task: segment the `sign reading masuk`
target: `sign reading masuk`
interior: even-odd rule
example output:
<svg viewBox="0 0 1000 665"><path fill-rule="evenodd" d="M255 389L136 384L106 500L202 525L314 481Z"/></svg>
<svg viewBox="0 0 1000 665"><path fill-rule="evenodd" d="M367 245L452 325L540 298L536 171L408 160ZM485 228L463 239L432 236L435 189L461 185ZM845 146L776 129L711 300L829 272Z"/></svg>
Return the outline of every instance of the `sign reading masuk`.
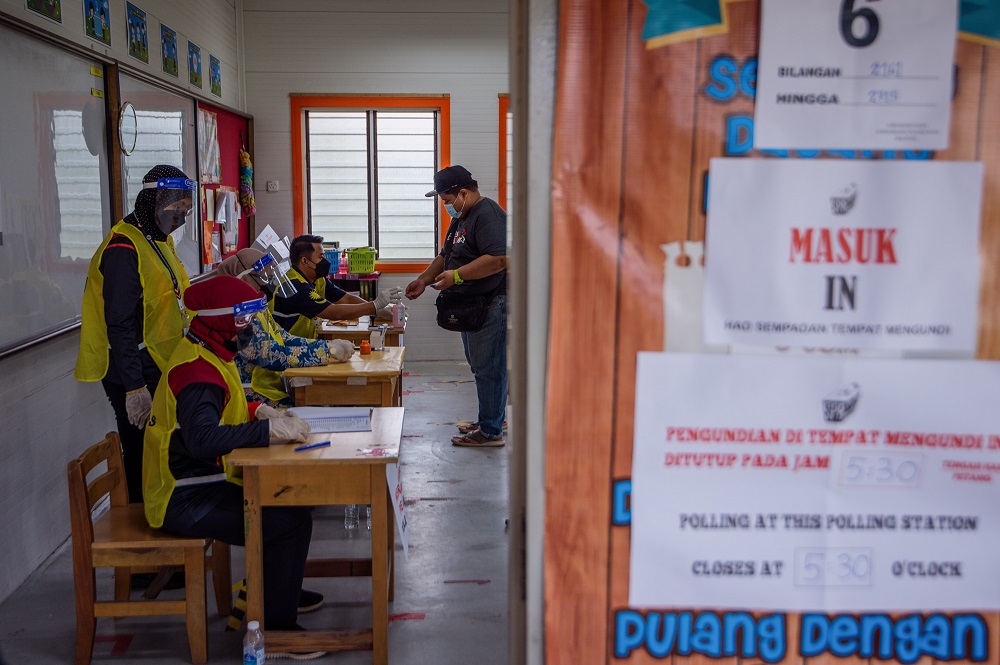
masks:
<svg viewBox="0 0 1000 665"><path fill-rule="evenodd" d="M759 149L783 148L802 149L943 149L947 147L959 0L763 0L762 7L755 119L755 146Z"/></svg>
<svg viewBox="0 0 1000 665"><path fill-rule="evenodd" d="M912 611L984 611L1000 609L1000 577L995 574L995 551L1000 538L1000 505L996 500L1000 471L1000 363L980 361L908 361L640 353L638 363L631 505L631 554L629 605L636 608L708 608L836 613ZM821 639L818 626L805 643Z"/></svg>
<svg viewBox="0 0 1000 665"><path fill-rule="evenodd" d="M973 162L715 159L711 160L705 263L704 335L706 344L733 344L971 352L975 350L979 291L978 253L983 166Z"/></svg>

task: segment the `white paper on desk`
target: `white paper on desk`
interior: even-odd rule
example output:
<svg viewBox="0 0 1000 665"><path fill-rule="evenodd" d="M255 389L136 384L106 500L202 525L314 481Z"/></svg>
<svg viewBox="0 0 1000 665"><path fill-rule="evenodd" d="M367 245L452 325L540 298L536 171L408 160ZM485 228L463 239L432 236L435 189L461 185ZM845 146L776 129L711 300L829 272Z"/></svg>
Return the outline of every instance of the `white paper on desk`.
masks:
<svg viewBox="0 0 1000 665"><path fill-rule="evenodd" d="M371 431L371 407L311 407L290 407L289 412L303 419L310 425L312 432L346 432Z"/></svg>
<svg viewBox="0 0 1000 665"><path fill-rule="evenodd" d="M408 533L405 509L400 466L394 463L386 465L386 472L387 484L389 488L393 511L401 544L403 548L404 556L408 560Z"/></svg>

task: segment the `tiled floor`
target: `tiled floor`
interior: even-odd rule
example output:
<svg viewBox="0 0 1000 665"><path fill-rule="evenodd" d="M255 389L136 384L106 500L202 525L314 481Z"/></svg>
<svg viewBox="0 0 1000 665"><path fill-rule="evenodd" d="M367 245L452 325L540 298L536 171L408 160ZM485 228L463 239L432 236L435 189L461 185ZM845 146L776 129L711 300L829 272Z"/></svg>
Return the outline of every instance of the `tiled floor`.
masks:
<svg viewBox="0 0 1000 665"><path fill-rule="evenodd" d="M507 448L471 449L451 445L457 419L476 419L475 387L467 365L450 362L407 363L403 450L401 458L410 534L410 557L405 560L397 543L396 601L389 606L391 615L402 615L389 623L390 661L393 665L499 665L506 663L507 569ZM68 542L0 606L0 651L7 665L73 664L75 637L71 559ZM159 665L190 663L183 617L99 619L93 662ZM370 579L341 580L306 579L306 587L325 593L328 605L299 619L305 627L370 627ZM369 543L366 532L349 539L344 532L341 508L315 510L312 552L318 554L365 552ZM242 633L224 632L225 620L215 615L214 600L209 592L209 663L240 663ZM352 665L372 662L370 653L339 653L312 662ZM242 577L243 549L233 548L234 579ZM98 584L110 598L111 572L99 571Z"/></svg>

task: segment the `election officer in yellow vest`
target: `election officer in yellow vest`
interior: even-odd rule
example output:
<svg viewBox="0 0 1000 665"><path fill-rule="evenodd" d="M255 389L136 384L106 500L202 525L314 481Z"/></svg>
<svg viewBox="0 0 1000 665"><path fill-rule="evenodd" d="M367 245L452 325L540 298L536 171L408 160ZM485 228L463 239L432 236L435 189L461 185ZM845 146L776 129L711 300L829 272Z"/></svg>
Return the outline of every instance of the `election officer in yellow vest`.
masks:
<svg viewBox="0 0 1000 665"><path fill-rule="evenodd" d="M294 336L282 329L275 321L268 308L256 315L250 325L250 340L239 352L235 359L248 400L265 402L272 406L291 406L292 400L285 390L281 372L292 367L308 367L350 360L354 353L353 343L346 340L325 341ZM285 273L278 268L280 261L272 254L253 248L246 248L222 261L215 274L239 277L251 286L265 293L269 302L277 292L291 297L296 291Z"/></svg>
<svg viewBox="0 0 1000 665"><path fill-rule="evenodd" d="M114 226L91 259L83 298L81 341L75 372L75 379L87 382L101 381L114 412L123 450L125 474L130 501L139 503L142 498L142 469L143 429L149 416L152 398L167 362L188 326L182 298L189 284L188 276L176 254L170 233L190 220L195 184L178 168L161 165L153 168L143 177L143 186L136 198L134 211Z"/></svg>
<svg viewBox="0 0 1000 665"><path fill-rule="evenodd" d="M153 399L151 415L145 433L143 480L146 519L151 526L184 537L214 537L232 545L244 545L243 489L226 476L225 457L234 450L303 441L310 431L307 422L262 404L247 404L234 359L254 316L268 307L264 295L243 281L231 276L215 276L192 285L185 294L185 305L195 314L187 333L173 351ZM262 510L265 617L267 629L301 630L296 621L312 526L308 507L269 507Z"/></svg>
<svg viewBox="0 0 1000 665"><path fill-rule="evenodd" d="M321 236L303 235L294 239L289 250L292 267L287 274L298 290L292 297L286 297L279 293L275 295L273 306L274 317L281 327L293 335L310 338L318 338L316 318L335 320L354 319L369 315L380 315L384 318L391 318L390 305L402 301L402 288L392 287L381 291L375 301L370 302L352 294L347 293L327 280L331 265L324 255Z"/></svg>

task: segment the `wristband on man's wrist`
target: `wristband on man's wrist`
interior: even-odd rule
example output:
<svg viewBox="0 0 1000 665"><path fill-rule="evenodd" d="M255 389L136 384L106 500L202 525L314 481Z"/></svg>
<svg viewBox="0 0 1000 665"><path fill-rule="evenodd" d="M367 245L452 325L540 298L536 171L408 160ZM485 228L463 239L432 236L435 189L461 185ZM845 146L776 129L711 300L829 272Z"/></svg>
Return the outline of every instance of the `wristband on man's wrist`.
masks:
<svg viewBox="0 0 1000 665"><path fill-rule="evenodd" d="M458 285L463 284L465 280L462 279L459 273L458 269L454 269L453 272L454 284Z"/></svg>

